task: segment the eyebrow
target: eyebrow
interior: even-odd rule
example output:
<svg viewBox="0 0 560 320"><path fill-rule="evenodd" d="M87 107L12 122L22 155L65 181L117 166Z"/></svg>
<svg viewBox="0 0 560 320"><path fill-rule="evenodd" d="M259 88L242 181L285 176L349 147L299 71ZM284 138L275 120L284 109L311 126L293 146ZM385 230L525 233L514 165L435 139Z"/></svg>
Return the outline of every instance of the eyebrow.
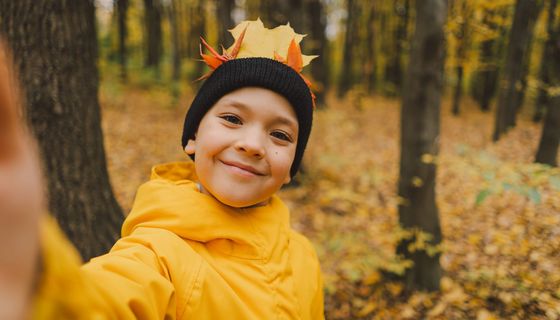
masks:
<svg viewBox="0 0 560 320"><path fill-rule="evenodd" d="M223 103L229 106L232 106L243 111L247 112L249 108L247 105L241 102L231 99L225 99ZM278 115L274 121L275 122L289 126L293 129L297 128L297 123L286 117L284 117L280 115Z"/></svg>

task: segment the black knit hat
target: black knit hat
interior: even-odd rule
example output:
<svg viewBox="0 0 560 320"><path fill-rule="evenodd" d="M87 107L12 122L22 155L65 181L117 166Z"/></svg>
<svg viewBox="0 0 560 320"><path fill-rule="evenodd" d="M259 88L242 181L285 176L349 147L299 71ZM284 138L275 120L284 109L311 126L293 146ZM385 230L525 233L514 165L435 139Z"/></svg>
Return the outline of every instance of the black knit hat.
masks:
<svg viewBox="0 0 560 320"><path fill-rule="evenodd" d="M285 97L294 109L298 120L299 128L298 138L295 156L290 171L292 178L297 172L311 131L313 115L313 100L311 91L300 74L289 66L281 62L267 58L253 57L233 59L225 62L215 69L198 91L187 113L184 124L182 139L183 149L190 139L194 139L200 122L208 110L223 96L231 92L244 87L259 87L271 90ZM194 155L190 156L194 161Z"/></svg>

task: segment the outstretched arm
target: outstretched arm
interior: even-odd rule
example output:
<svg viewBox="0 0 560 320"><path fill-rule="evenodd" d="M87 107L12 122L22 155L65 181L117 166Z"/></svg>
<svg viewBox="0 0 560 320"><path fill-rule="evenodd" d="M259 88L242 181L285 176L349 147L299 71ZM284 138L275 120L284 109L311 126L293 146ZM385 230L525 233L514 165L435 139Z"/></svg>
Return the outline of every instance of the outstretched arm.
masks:
<svg viewBox="0 0 560 320"><path fill-rule="evenodd" d="M4 45L0 42L0 319L22 319L27 317L30 308L33 285L36 276L39 257L39 222L41 213L45 212L45 204L39 162L34 142L22 121L19 96L19 88L15 79L15 74L11 68L10 57Z"/></svg>
<svg viewBox="0 0 560 320"><path fill-rule="evenodd" d="M162 239L170 235L132 235L119 241L111 253L96 259L85 267L80 269L80 259L72 245L64 236L53 219L48 217L40 167L35 143L22 120L19 89L6 46L0 42L0 319L28 319L33 317L44 319L106 318L111 319L174 319L176 314L175 307L175 290L167 274L180 279L183 274L175 274L166 268L167 257L160 257L151 249L160 242L167 244L178 242L180 238ZM161 252L169 251L164 244ZM186 266L178 271L191 270Z"/></svg>

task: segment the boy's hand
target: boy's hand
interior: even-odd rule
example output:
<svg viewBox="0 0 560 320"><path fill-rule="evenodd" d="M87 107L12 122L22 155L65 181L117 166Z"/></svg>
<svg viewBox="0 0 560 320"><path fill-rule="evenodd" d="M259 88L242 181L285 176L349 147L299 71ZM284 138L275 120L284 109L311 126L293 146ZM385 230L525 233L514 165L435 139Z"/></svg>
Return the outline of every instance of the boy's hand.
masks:
<svg viewBox="0 0 560 320"><path fill-rule="evenodd" d="M19 115L19 94L8 53L4 50L5 46L0 41L0 319L21 319L29 317L34 281L38 273L39 253L39 222L41 215L45 210L45 204L42 186L40 166L34 143L29 133L25 128Z"/></svg>

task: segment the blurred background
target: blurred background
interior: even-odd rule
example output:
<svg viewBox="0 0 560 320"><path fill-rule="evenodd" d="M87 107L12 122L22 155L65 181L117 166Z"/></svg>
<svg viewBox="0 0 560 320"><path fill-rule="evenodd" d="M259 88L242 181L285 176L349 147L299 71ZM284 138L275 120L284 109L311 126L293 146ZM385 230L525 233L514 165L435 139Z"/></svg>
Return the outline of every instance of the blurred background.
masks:
<svg viewBox="0 0 560 320"><path fill-rule="evenodd" d="M313 132L298 180L280 193L291 208L293 227L310 238L317 249L324 273L326 319L559 319L560 311L560 171L557 167L560 135L560 7L557 0L379 0L276 0L132 0L62 1L0 0L0 31L12 47L27 106L25 114L40 143L48 184L51 210L86 259L106 251L118 235L120 223L132 205L136 188L149 177L151 165L169 161L188 161L179 146L184 116L200 83L194 80L209 71L198 55L201 35L215 48L228 47L234 42L227 30L244 20L261 19L268 29L289 22L296 32L307 35L301 43L303 54L319 56L303 72L312 81L317 100Z"/></svg>

